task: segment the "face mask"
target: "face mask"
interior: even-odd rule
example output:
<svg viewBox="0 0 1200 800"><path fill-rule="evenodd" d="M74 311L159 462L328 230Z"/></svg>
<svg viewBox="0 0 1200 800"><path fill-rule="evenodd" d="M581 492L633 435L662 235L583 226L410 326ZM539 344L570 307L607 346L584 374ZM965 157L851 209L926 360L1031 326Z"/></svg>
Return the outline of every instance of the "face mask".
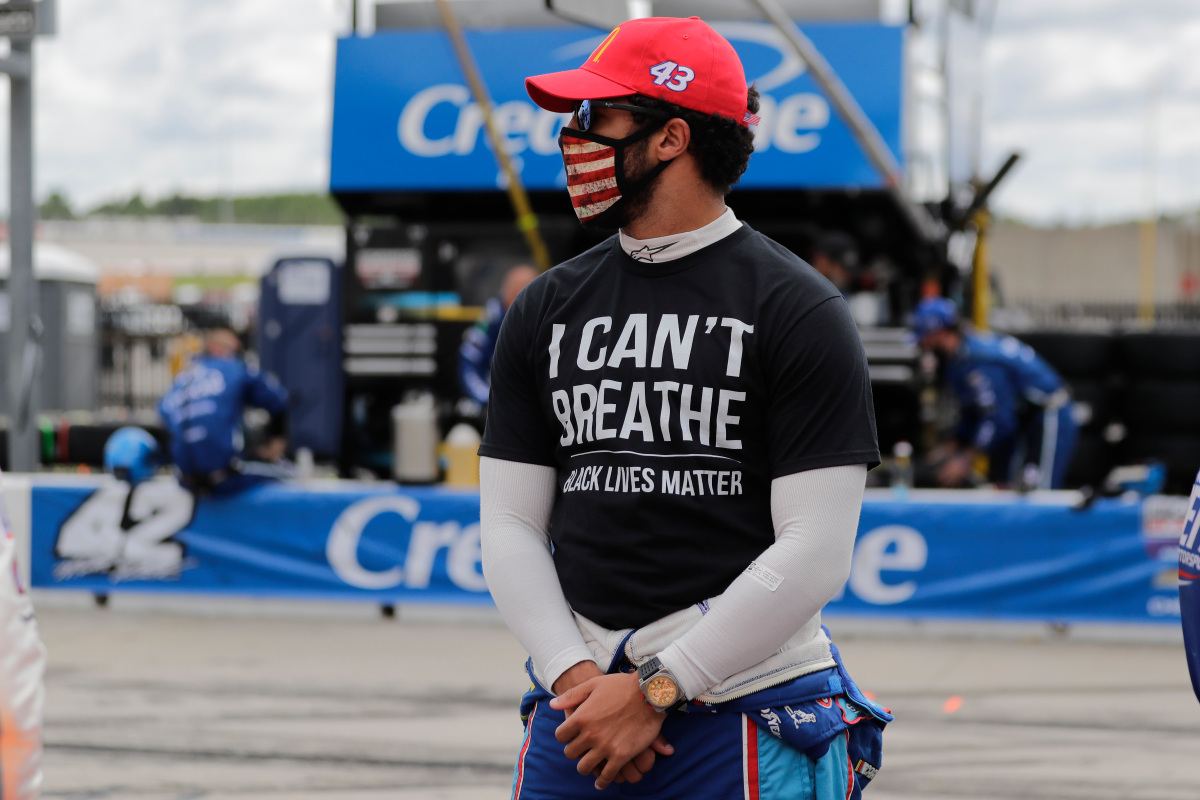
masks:
<svg viewBox="0 0 1200 800"><path fill-rule="evenodd" d="M622 226L629 199L643 193L671 162L661 162L646 174L633 182L627 177L624 162L628 147L647 138L661 126L650 125L622 139L614 139L586 131L563 127L559 137L559 143L565 165L568 189L574 210L580 222L587 227L614 229Z"/></svg>

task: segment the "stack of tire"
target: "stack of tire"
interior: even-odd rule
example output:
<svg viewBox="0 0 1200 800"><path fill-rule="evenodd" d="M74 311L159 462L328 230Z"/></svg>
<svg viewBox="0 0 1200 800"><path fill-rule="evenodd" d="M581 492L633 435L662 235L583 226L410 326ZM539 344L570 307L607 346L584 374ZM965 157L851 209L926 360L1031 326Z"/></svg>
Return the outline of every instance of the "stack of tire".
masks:
<svg viewBox="0 0 1200 800"><path fill-rule="evenodd" d="M1123 464L1157 460L1167 467L1167 493L1188 495L1200 461L1200 331L1175 332L1162 330L1150 332L1127 332L1117 340L1117 359L1126 381L1121 392L1119 412L1126 434L1120 446L1120 457Z"/></svg>
<svg viewBox="0 0 1200 800"><path fill-rule="evenodd" d="M1111 331L1044 331L1017 334L1017 338L1030 346L1062 376L1072 395L1074 416L1080 425L1080 435L1066 478L1067 487L1099 486L1119 460L1117 418L1118 400L1122 395L1123 377L1116 361L1118 339Z"/></svg>

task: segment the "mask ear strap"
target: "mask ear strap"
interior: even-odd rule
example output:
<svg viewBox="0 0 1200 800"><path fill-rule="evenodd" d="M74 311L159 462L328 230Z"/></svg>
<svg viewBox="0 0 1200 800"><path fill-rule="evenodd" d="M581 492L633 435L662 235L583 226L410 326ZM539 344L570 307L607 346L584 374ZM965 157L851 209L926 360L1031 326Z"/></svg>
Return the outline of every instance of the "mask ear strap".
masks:
<svg viewBox="0 0 1200 800"><path fill-rule="evenodd" d="M647 138L654 133L664 127L668 119L664 119L658 125L650 124L636 130L625 138L617 139L596 134L589 131L585 131L564 126L560 130L560 137L566 135L604 145L618 148L639 142Z"/></svg>
<svg viewBox="0 0 1200 800"><path fill-rule="evenodd" d="M631 186L622 186L622 191L635 190L647 185L661 174L675 159L662 161ZM665 126L669 119L665 119L656 125L648 125L639 130L622 140L621 143L625 145L638 142L647 138ZM617 181L621 181L622 176L619 172Z"/></svg>
<svg viewBox="0 0 1200 800"><path fill-rule="evenodd" d="M668 159L670 160L661 161L647 173L631 185L623 185L622 188L623 193L627 193L632 190L635 191L647 185L659 176L675 159ZM621 176L618 174L618 181L621 182Z"/></svg>
<svg viewBox="0 0 1200 800"><path fill-rule="evenodd" d="M638 142L647 138L659 130L663 128L668 120L662 120L658 125L652 124L644 126L620 141L624 144L629 144Z"/></svg>
<svg viewBox="0 0 1200 800"><path fill-rule="evenodd" d="M615 139L595 134L589 131L564 127L560 129L559 135L560 141L563 136L567 136L611 147L618 148L627 143L629 139Z"/></svg>
<svg viewBox="0 0 1200 800"><path fill-rule="evenodd" d="M670 117L660 118L656 123L647 124L625 138L617 141L623 145L627 145L639 142L647 138L663 128L670 121ZM661 162L665 164L670 162Z"/></svg>

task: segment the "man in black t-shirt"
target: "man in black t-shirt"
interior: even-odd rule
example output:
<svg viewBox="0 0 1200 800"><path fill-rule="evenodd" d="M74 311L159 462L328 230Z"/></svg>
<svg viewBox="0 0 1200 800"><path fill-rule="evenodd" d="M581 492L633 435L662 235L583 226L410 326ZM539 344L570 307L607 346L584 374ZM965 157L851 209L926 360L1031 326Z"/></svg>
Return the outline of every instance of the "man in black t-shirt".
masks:
<svg viewBox="0 0 1200 800"><path fill-rule="evenodd" d="M569 195L581 223L617 229L619 234L537 278L507 312L496 348L481 467L484 570L498 609L529 652L534 689L525 698L526 739L517 762L514 798L584 798L614 783L641 782L637 796L768 798L783 790L818 800L856 796L880 767L882 726L891 718L857 691L820 623L820 610L847 579L867 470L879 460L864 348L838 290L790 252L737 220L723 200L751 155L758 100L730 43L698 19L650 18L621 23L579 69L527 79L528 93L544 109L574 114L560 135Z"/></svg>

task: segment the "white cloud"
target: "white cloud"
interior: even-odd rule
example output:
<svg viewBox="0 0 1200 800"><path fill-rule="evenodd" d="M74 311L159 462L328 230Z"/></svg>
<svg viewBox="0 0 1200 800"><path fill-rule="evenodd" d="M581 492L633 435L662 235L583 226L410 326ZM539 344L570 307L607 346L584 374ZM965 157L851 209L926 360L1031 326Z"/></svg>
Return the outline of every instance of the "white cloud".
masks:
<svg viewBox="0 0 1200 800"><path fill-rule="evenodd" d="M1194 134L1200 113L1200 61L1194 57L1200 45L1200 10L1193 0L1151 0L1134 4L1119 0L1007 0L1001 1L986 61L985 163L997 163L1009 149L1021 150L1026 158L996 194L996 206L1005 213L1036 219L1097 220L1146 214L1153 205L1162 211L1200 206L1200 138Z"/></svg>
<svg viewBox="0 0 1200 800"><path fill-rule="evenodd" d="M37 183L39 196L59 186L83 206L138 190L157 196L177 189L203 192L322 187L326 179L335 36L347 27L347 0L245 0L201 3L190 0L60 0L58 36L37 42L35 135L38 143Z"/></svg>

